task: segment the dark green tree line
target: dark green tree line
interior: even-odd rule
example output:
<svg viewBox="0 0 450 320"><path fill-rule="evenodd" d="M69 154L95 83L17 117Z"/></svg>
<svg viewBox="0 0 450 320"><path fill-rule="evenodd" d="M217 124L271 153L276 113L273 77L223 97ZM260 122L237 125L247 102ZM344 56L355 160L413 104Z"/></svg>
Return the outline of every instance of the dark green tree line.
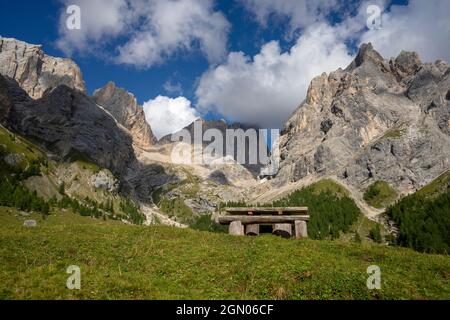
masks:
<svg viewBox="0 0 450 320"><path fill-rule="evenodd" d="M402 246L409 247L421 252L444 253L448 253L450 246L450 189L446 189L448 190L435 198L428 198L415 194L405 197L386 211L387 215L396 223L399 229L399 233L397 239L397 243Z"/></svg>

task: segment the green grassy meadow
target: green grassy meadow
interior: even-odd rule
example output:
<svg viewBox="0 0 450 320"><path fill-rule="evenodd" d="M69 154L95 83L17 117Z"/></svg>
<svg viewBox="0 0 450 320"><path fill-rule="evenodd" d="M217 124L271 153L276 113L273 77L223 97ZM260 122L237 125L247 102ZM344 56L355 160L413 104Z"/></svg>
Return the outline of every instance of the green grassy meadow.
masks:
<svg viewBox="0 0 450 320"><path fill-rule="evenodd" d="M128 225L115 221L88 218L69 212L54 212L44 219L39 215L24 216L15 209L0 207L0 299L450 299L450 258L445 255L421 254L409 249L376 245L367 243L359 244L341 241L287 240L268 235L252 238L159 226L147 227ZM382 290L368 290L366 286L367 275L366 270L369 265L377 265L381 267ZM81 290L70 290L66 288L66 270L71 264L81 267ZM37 219L38 227L23 227L24 219Z"/></svg>
<svg viewBox="0 0 450 320"><path fill-rule="evenodd" d="M364 218L350 199L345 188L329 180L322 180L306 189L297 191L280 201L287 205L309 204L318 224L315 228L323 233L317 240L282 239L269 234L254 238L229 236L204 216L197 224L197 228L223 232L216 233L159 226L146 227L122 223L105 214L97 219L82 216L70 206L51 205L49 215L26 212L10 207L0 207L0 299L215 299L450 299L450 259L448 255L424 254L405 248L374 244L367 236L376 223ZM44 153L27 141L0 126L0 149L2 157L8 154L15 153L23 156L23 161L15 168L8 167L0 157L0 178L12 180L46 198L59 196L61 185L55 181L63 180L65 193L89 206L85 197L89 196L99 203L112 203L116 214L121 212L122 197L87 187L90 177L101 169L79 158L70 163L54 163L47 160ZM381 290L369 290L366 285L367 268L374 264L381 268ZM81 290L71 290L66 287L67 268L73 264L81 268ZM186 211L184 206L167 202L165 208L172 216ZM429 187L431 193L439 193L443 189L441 181L448 182L448 175L444 175ZM23 178L23 172L29 172L33 164L39 168L41 174ZM24 227L24 220L37 220L37 227ZM162 202L165 189L154 197ZM308 229L313 233L315 227L313 219ZM334 241L329 240L330 229L337 228L331 235ZM362 239L355 242L356 234ZM386 194L374 192L375 196Z"/></svg>

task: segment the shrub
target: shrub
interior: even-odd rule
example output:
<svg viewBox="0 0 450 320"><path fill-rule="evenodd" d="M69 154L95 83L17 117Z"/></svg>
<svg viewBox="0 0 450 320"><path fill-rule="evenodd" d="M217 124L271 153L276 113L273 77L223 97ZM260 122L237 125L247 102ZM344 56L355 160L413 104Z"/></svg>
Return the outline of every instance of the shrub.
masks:
<svg viewBox="0 0 450 320"><path fill-rule="evenodd" d="M191 208L185 204L183 200L179 198L170 199L165 196L161 198L159 205L160 210L166 213L171 217L175 217L179 222L190 224L194 222L195 216Z"/></svg>
<svg viewBox="0 0 450 320"><path fill-rule="evenodd" d="M60 195L65 195L65 182L62 182L58 188L58 191Z"/></svg>
<svg viewBox="0 0 450 320"><path fill-rule="evenodd" d="M29 177L36 176L41 176L40 164L36 161L34 161L30 163L28 167L21 175L21 179L24 180L28 179Z"/></svg>
<svg viewBox="0 0 450 320"><path fill-rule="evenodd" d="M213 220L211 215L202 215L195 220L195 222L191 223L190 226L193 229L200 231L204 231L221 233L225 233L228 231L228 227L217 223Z"/></svg>
<svg viewBox="0 0 450 320"><path fill-rule="evenodd" d="M382 238L380 226L378 223L377 225L372 228L369 233L369 237L375 242L378 243L382 243Z"/></svg>

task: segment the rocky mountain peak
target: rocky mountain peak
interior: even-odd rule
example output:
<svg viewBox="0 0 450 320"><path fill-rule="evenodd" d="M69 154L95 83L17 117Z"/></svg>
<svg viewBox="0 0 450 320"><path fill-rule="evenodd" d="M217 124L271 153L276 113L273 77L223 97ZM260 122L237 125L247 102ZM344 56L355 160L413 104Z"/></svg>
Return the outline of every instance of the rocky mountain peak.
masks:
<svg viewBox="0 0 450 320"><path fill-rule="evenodd" d="M114 118L123 126L130 131L133 138L133 144L141 148L147 148L153 145L156 140L150 126L146 121L145 114L142 107L138 105L137 101L134 95L124 89L117 87L114 82L109 82L104 87L99 89L94 92L93 97L96 103L100 105L113 115Z"/></svg>
<svg viewBox="0 0 450 320"><path fill-rule="evenodd" d="M42 51L42 46L30 44L14 39L0 37L0 74L11 78L17 81L21 88L33 99L38 99L44 96L48 92L61 85L65 85L73 89L86 93L86 89L80 69L72 60L68 59L58 58L47 55Z"/></svg>
<svg viewBox="0 0 450 320"><path fill-rule="evenodd" d="M360 66L365 63L370 62L377 64L381 64L384 60L382 56L374 49L371 43L365 43L367 44L362 44L359 49L358 53L355 59L347 69L349 71L354 69Z"/></svg>
<svg viewBox="0 0 450 320"><path fill-rule="evenodd" d="M422 63L417 53L411 52L402 52L396 59L386 60L369 44L363 44L360 49L356 58L347 69L320 75L312 80L305 100L286 123L281 139L281 166L275 182L281 184L299 181L308 177L336 176L349 185L359 188L363 188L377 180L387 181L404 193L416 190L450 168L450 106L448 98L450 86L450 66L446 62Z"/></svg>

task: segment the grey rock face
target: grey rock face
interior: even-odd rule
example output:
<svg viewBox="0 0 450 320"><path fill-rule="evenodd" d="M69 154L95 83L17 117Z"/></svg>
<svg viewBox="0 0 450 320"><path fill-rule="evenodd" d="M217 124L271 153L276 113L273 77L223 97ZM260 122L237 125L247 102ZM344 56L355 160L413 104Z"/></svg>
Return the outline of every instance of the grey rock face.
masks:
<svg viewBox="0 0 450 320"><path fill-rule="evenodd" d="M102 106L113 115L116 120L123 126L129 130L133 138L133 143L137 146L143 148L147 148L153 145L156 140L149 125L146 120L143 108L137 104L136 98L130 93L123 89L119 88L112 82L110 82L104 87L95 91L93 97L97 104Z"/></svg>
<svg viewBox="0 0 450 320"><path fill-rule="evenodd" d="M16 103L20 103L20 104L28 102L30 98L25 91L19 87L16 81L8 77L4 77L0 75L0 104L1 108L0 117L0 121L5 122L8 118L12 109Z"/></svg>
<svg viewBox="0 0 450 320"><path fill-rule="evenodd" d="M177 183L181 181L178 176L166 170L162 165L156 164L150 164L146 165L135 161L127 170L125 178L123 182L122 189L125 193L131 194L134 198L144 202L151 203L152 199L151 194L158 188L166 184L173 183Z"/></svg>
<svg viewBox="0 0 450 320"><path fill-rule="evenodd" d="M431 181L445 171L450 169L450 104L447 98L450 87L450 65L442 61L423 64L416 53L403 52L394 60L385 60L368 44L362 46L355 60L346 70L338 70L328 75L324 74L312 80L306 99L287 122L280 141L281 155L281 166L274 183L280 185L302 179L310 175L322 176L336 175L356 187L362 189L376 180L385 180L405 193L413 191Z"/></svg>
<svg viewBox="0 0 450 320"><path fill-rule="evenodd" d="M6 100L7 104L0 103L0 114L8 114L1 120L4 125L38 143L62 158L75 160L85 156L102 167L108 168L119 175L135 160L131 137L126 129L119 125L112 116L99 107L89 98L80 92L65 86L60 86L40 99L33 100L22 90L14 80L0 76L0 102Z"/></svg>
<svg viewBox="0 0 450 320"><path fill-rule="evenodd" d="M43 97L43 95L61 85L65 85L71 88L85 93L86 91L84 82L79 68L74 62L69 59L56 58L44 54L39 45L32 45L18 40L0 37L0 74L11 78L17 81L21 87L26 91L31 98L36 99Z"/></svg>
<svg viewBox="0 0 450 320"><path fill-rule="evenodd" d="M113 192L117 191L118 187L118 182L112 174L107 170L101 170L101 171L91 177L91 184L96 188L105 190L109 192Z"/></svg>
<svg viewBox="0 0 450 320"><path fill-rule="evenodd" d="M248 130L255 130L258 141L259 141L260 137L259 131L257 126L241 124L242 123L233 123L229 124L222 120L208 120L198 119L183 129L186 130L190 133L192 140L192 144L195 136L195 124L199 124L201 126L203 134L208 130L213 129L220 131L223 138L223 156L231 156L234 160L238 161L237 145L238 145L237 139L235 139L235 148L228 153L226 137L227 130L243 130L243 132L248 132ZM259 175L261 170L266 164L263 164L259 156L260 144L249 146L249 139L246 139L244 148L242 148L245 155L245 161L241 161L243 166L251 172L255 177ZM172 135L168 135L161 138L158 142L160 144L172 143ZM257 153L252 156L256 156L256 163L250 163L250 153ZM206 147L214 141L203 141L203 146ZM271 155L265 143L263 143L267 156Z"/></svg>
<svg viewBox="0 0 450 320"><path fill-rule="evenodd" d="M217 170L215 170L209 175L209 179L219 184L224 185L229 185L230 183L226 175L223 171Z"/></svg>

